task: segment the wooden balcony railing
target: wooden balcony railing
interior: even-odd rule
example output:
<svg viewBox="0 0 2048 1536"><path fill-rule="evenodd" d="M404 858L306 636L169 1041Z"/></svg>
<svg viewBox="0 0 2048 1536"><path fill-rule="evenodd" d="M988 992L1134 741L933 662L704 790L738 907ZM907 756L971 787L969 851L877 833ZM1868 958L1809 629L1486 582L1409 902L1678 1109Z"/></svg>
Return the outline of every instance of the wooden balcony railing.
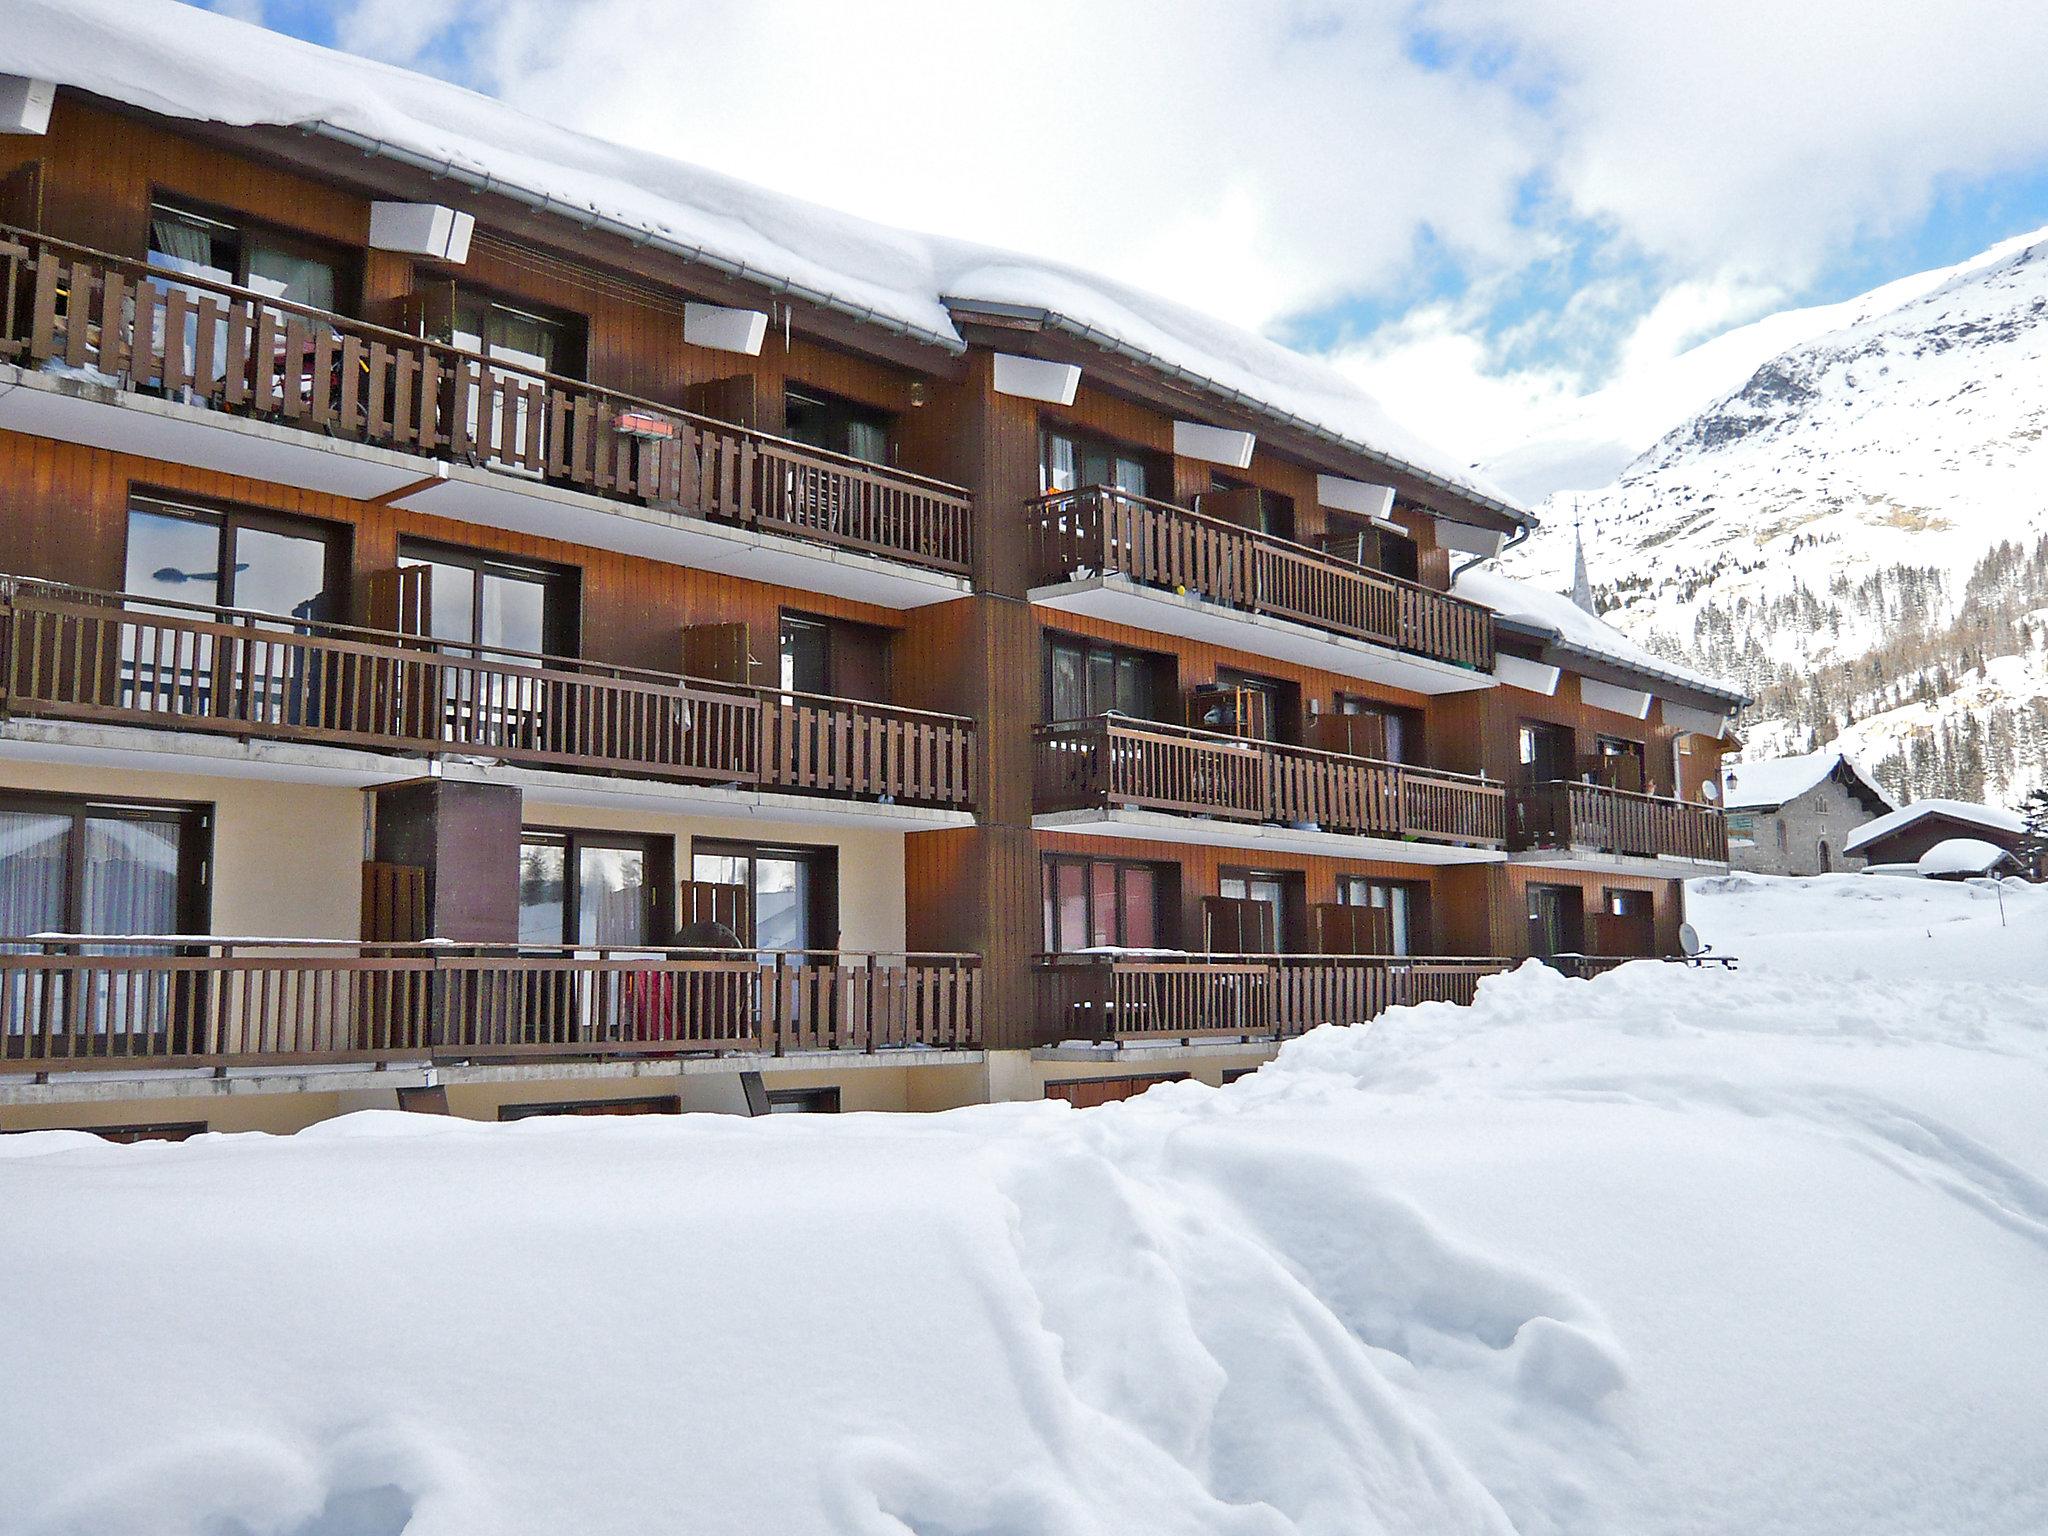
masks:
<svg viewBox="0 0 2048 1536"><path fill-rule="evenodd" d="M972 955L328 944L159 936L110 938L0 941L0 1072L313 1063L492 1060L704 1053L871 1052L893 1047L974 1048L980 1043L980 961Z"/></svg>
<svg viewBox="0 0 2048 1536"><path fill-rule="evenodd" d="M1289 955L1129 954L1108 952L1044 955L1037 958L1040 1034L1045 1040L1105 1042L1231 1036L1286 1038L1325 1024L1364 1024L1391 1007L1435 1000L1470 1003L1480 978L1509 968L1501 959Z"/></svg>
<svg viewBox="0 0 2048 1536"><path fill-rule="evenodd" d="M1160 811L1285 824L1360 835L1499 846L1507 836L1504 786L1480 778L1212 733L1120 716L1104 716L1043 726L1036 731L1034 806L1041 812L1133 806Z"/></svg>
<svg viewBox="0 0 2048 1536"><path fill-rule="evenodd" d="M1533 785L1516 794L1514 845L1518 850L1550 848L1649 858L1666 857L1725 865L1729 856L1724 815L1717 807L1561 779Z"/></svg>
<svg viewBox="0 0 2048 1536"><path fill-rule="evenodd" d="M0 714L147 726L413 753L461 753L532 765L667 779L757 786L808 794L869 798L964 809L974 804L974 721L889 705L743 687L565 659L463 647L374 630L124 596L0 577Z"/></svg>
<svg viewBox="0 0 2048 1536"><path fill-rule="evenodd" d="M1041 497L1027 505L1027 518L1035 543L1035 580L1046 585L1092 574L1115 573L1141 584L1194 593L1216 602L1478 670L1491 671L1495 657L1492 614L1480 605L1288 541L1157 501L1100 486Z"/></svg>
<svg viewBox="0 0 2048 1536"><path fill-rule="evenodd" d="M0 360L86 372L97 381L387 448L501 469L595 494L786 533L954 574L969 571L973 504L965 491L941 481L845 456L219 282L0 226Z"/></svg>

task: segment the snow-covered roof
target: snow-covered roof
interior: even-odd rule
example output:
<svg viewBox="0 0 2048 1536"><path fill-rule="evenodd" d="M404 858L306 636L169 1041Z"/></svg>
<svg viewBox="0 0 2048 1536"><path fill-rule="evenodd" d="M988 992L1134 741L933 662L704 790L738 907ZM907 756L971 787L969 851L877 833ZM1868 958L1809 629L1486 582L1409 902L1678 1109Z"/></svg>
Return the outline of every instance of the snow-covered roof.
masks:
<svg viewBox="0 0 2048 1536"><path fill-rule="evenodd" d="M1987 874L2002 864L2014 862L2012 853L1994 844L1977 838L1960 837L1945 840L1934 845L1921 855L1916 866L1918 873L1923 876Z"/></svg>
<svg viewBox="0 0 2048 1536"><path fill-rule="evenodd" d="M1889 835L1930 815L1938 815L2008 835L2018 834L2024 830L2024 821L2017 813L2000 808L1948 799L1931 798L1917 801L1865 824L1844 841L1844 850L1850 852Z"/></svg>
<svg viewBox="0 0 2048 1536"><path fill-rule="evenodd" d="M1729 764L1724 771L1724 807L1729 810L1773 809L1801 796L1828 778L1839 765L1845 765L1883 805L1896 808L1896 802L1854 760L1835 748L1789 757Z"/></svg>
<svg viewBox="0 0 2048 1536"><path fill-rule="evenodd" d="M1195 310L1065 265L960 240L919 234L864 220L651 152L578 133L444 81L313 45L172 0L7 0L7 24L0 32L0 69L81 89L162 115L230 125L294 125L600 227L728 273L958 352L964 345L947 302L1024 307L1220 395L1458 492L1520 522L1529 515L1457 460L1398 425L1377 401L1330 367Z"/></svg>
<svg viewBox="0 0 2048 1536"><path fill-rule="evenodd" d="M1500 620L1538 633L1560 650L1619 666L1653 681L1667 681L1738 704L1746 697L1734 684L1711 677L1647 651L1621 632L1575 605L1571 599L1481 566L1461 573L1454 582L1453 594L1491 609Z"/></svg>

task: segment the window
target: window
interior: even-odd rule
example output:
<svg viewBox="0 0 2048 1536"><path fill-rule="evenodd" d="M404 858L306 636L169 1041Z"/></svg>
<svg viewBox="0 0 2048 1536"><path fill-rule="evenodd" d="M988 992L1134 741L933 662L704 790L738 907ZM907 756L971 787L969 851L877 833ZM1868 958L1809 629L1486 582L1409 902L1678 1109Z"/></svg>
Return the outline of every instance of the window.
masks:
<svg viewBox="0 0 2048 1536"><path fill-rule="evenodd" d="M0 797L0 938L22 938L44 932L114 935L153 935L199 932L205 928L206 868L210 850L210 816L205 807L74 800L66 797L19 794Z"/></svg>
<svg viewBox="0 0 2048 1536"><path fill-rule="evenodd" d="M124 590L138 598L250 610L304 621L340 617L346 566L345 529L305 519L243 509L215 509L139 497L129 505Z"/></svg>
<svg viewBox="0 0 2048 1536"><path fill-rule="evenodd" d="M572 831L527 830L522 834L520 856L520 942L535 945L623 946L668 943L673 931L669 895L669 846L666 839Z"/></svg>
<svg viewBox="0 0 2048 1536"><path fill-rule="evenodd" d="M1414 919L1417 903L1415 891L1406 883L1377 880L1361 876L1342 876L1338 882L1339 904L1386 911L1389 928L1391 954L1398 956L1408 956L1414 953Z"/></svg>
<svg viewBox="0 0 2048 1536"><path fill-rule="evenodd" d="M1279 952L1293 952L1299 932L1297 922L1301 900L1302 877L1291 873L1225 869L1219 876L1218 894L1225 899L1260 903L1272 908L1272 933Z"/></svg>
<svg viewBox="0 0 2048 1536"><path fill-rule="evenodd" d="M889 462L890 414L821 392L795 388L785 389L785 436L795 441L879 465Z"/></svg>
<svg viewBox="0 0 2048 1536"><path fill-rule="evenodd" d="M1217 686L1239 696L1232 701L1207 709L1199 723L1205 728L1258 740L1288 742L1296 740L1299 711L1299 688L1292 683L1222 668L1217 675Z"/></svg>
<svg viewBox="0 0 2048 1536"><path fill-rule="evenodd" d="M1162 1073L1047 1082L1044 1087L1045 1098L1064 1100L1078 1110L1133 1098L1160 1083L1189 1080L1187 1072Z"/></svg>
<svg viewBox="0 0 2048 1536"><path fill-rule="evenodd" d="M1531 884L1527 889L1530 954L1540 958L1583 953L1581 892L1575 887Z"/></svg>
<svg viewBox="0 0 2048 1536"><path fill-rule="evenodd" d="M797 1113L839 1113L841 1109L841 1093L837 1086L812 1088L768 1090L766 1097L768 1112L772 1114Z"/></svg>
<svg viewBox="0 0 2048 1536"><path fill-rule="evenodd" d="M1575 778L1574 743L1572 732L1566 727L1540 722L1524 720L1518 728L1518 757L1526 783L1542 783Z"/></svg>
<svg viewBox="0 0 2048 1536"><path fill-rule="evenodd" d="M454 346L527 370L556 373L569 369L580 371L577 344L580 326L569 318L544 314L468 289L458 289L454 297L450 340Z"/></svg>
<svg viewBox="0 0 2048 1536"><path fill-rule="evenodd" d="M1046 948L1050 953L1070 953L1096 948L1152 949L1169 945L1172 927L1166 898L1173 885L1169 866L1076 855L1045 855L1042 869Z"/></svg>
<svg viewBox="0 0 2048 1536"><path fill-rule="evenodd" d="M780 687L787 691L827 695L832 691L830 629L822 622L783 615L780 625Z"/></svg>
<svg viewBox="0 0 2048 1536"><path fill-rule="evenodd" d="M1155 714L1157 680L1171 664L1170 659L1123 647L1059 636L1046 637L1047 690L1046 705L1048 721L1083 719L1114 712L1139 718L1152 718Z"/></svg>
<svg viewBox="0 0 2048 1536"><path fill-rule="evenodd" d="M573 654L576 649L576 582L574 573L555 568L521 565L480 552L405 540L400 543L400 568L423 567L428 571L425 612L427 636L490 658L514 659L530 653Z"/></svg>
<svg viewBox="0 0 2048 1536"><path fill-rule="evenodd" d="M891 632L883 627L783 610L779 625L779 684L785 690L880 702L889 700Z"/></svg>
<svg viewBox="0 0 2048 1536"><path fill-rule="evenodd" d="M132 1144L147 1141L183 1141L207 1132L207 1121L185 1121L85 1126L75 1128L111 1142L122 1144ZM29 1134L24 1129L3 1134Z"/></svg>
<svg viewBox="0 0 2048 1536"><path fill-rule="evenodd" d="M337 311L346 279L351 277L349 257L339 248L279 230L204 213L182 205L160 202L151 205L148 264L157 270L249 288L265 296L323 311Z"/></svg>
<svg viewBox="0 0 2048 1536"><path fill-rule="evenodd" d="M680 1097L664 1096L508 1104L499 1105L498 1117L499 1122L509 1122L544 1116L567 1115L604 1116L660 1114L672 1115L681 1113Z"/></svg>
<svg viewBox="0 0 2048 1536"><path fill-rule="evenodd" d="M698 839L692 845L692 877L695 881L739 886L749 893L748 918L752 933L741 936L755 949L789 951L830 951L838 948L837 850L829 847L765 845Z"/></svg>
<svg viewBox="0 0 2048 1536"><path fill-rule="evenodd" d="M1151 487L1157 485L1162 495L1170 485L1171 476L1156 469L1157 456L1061 428L1048 427L1041 430L1041 492L1046 494L1102 486L1143 497L1153 494Z"/></svg>

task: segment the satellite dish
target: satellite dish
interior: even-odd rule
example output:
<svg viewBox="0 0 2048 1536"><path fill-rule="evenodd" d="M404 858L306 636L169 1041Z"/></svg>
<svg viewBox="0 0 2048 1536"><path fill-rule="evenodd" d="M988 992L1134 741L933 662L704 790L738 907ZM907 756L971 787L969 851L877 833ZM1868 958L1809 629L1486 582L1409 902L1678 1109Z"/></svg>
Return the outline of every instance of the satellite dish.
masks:
<svg viewBox="0 0 2048 1536"><path fill-rule="evenodd" d="M1720 787L1710 779L1702 783L1700 792L1703 798L1710 803L1716 802L1720 797Z"/></svg>
<svg viewBox="0 0 2048 1536"><path fill-rule="evenodd" d="M1703 953L1705 949L1695 927L1689 922L1681 924L1678 935L1681 952L1688 957L1695 957Z"/></svg>

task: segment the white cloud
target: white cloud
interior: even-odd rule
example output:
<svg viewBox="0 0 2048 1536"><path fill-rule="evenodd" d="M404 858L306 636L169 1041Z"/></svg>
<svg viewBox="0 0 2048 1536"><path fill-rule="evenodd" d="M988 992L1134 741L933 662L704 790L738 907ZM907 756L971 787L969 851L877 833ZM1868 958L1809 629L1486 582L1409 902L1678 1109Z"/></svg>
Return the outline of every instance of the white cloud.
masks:
<svg viewBox="0 0 2048 1536"><path fill-rule="evenodd" d="M343 44L392 59L467 60L472 82L546 115L862 214L1070 259L1256 327L1356 298L1387 305L1427 294L1429 261L1451 261L1473 284L1456 307L1434 302L1338 352L1340 360L1423 432L1476 457L1570 411L1589 382L1621 388L1696 340L1795 293L1850 242L1913 225L1945 187L2047 159L2048 5L2026 0L1725 0L1703 5L1610 0L1044 0L1027 7L962 0L697 0L353 0L336 17ZM1572 295L1503 328L1487 304L1572 252L1588 273Z"/></svg>
<svg viewBox="0 0 2048 1536"><path fill-rule="evenodd" d="M1404 52L1405 0L1314 11L1294 0L1215 5L1048 0L1024 8L930 0L876 0L860 5L723 0L666 8L635 0L506 0L463 17L480 83L532 110L866 215L1072 259L1252 325L1402 281L1423 228L1456 252L1488 265L1516 259L1511 217L1519 182L1536 167L1526 109L1492 85L1434 74ZM412 6L360 0L342 35L374 40L387 57Z"/></svg>

